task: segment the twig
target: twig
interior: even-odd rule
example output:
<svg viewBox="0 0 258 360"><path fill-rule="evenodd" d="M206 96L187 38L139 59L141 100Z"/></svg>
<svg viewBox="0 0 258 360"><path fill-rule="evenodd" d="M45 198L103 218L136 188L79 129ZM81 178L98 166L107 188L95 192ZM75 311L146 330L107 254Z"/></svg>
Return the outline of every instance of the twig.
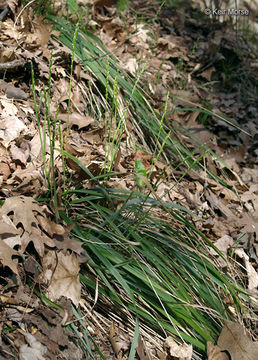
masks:
<svg viewBox="0 0 258 360"><path fill-rule="evenodd" d="M13 69L17 67L23 66L25 65L25 61L22 59L18 59L8 62L4 63L0 63L0 71L5 71L11 69Z"/></svg>

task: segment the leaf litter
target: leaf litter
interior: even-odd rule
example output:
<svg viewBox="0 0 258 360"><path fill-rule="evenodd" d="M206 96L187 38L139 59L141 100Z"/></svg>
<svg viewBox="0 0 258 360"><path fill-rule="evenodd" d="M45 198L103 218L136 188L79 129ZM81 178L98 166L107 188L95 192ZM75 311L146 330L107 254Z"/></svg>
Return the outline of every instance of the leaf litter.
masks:
<svg viewBox="0 0 258 360"><path fill-rule="evenodd" d="M21 359L28 359L30 350L35 358L42 359L47 350L49 358L55 358L64 346L63 358L76 359L82 358L82 353L69 337L60 324L67 316L66 323L72 319L70 308L71 301L77 306L81 301L81 286L79 280L79 260L83 250L81 244L68 235L73 228L55 224L52 211L33 200L46 192L39 139L31 90L26 80L28 76L28 66L33 60L38 80L36 87L39 92L48 78L51 50L53 58L52 74L53 89L51 114L59 104L58 120L63 123L61 130L66 131L69 80L67 63L72 52L58 43L50 35L55 33L42 18L36 18L32 8L24 9L18 18L17 2L12 2L11 9L16 18L16 23L9 17L0 23L2 45L0 63L7 64L4 79L0 81L0 143L0 179L2 198L4 203L0 209L0 260L6 280L1 286L1 294L8 294L1 315L0 333L3 337L2 327L16 324L26 332L15 332L15 338L11 334L8 342L0 342L4 354L9 353L13 339ZM175 101L168 104L168 111L173 112L173 118L167 118L177 128L181 122L187 130L197 135L200 140L217 152L234 169L224 177L227 188L208 178L205 173L190 171L178 187L173 177L167 178L157 188L157 193L160 198L177 203L197 212L202 221L192 218L196 225L217 245L226 259L240 233L244 233L235 252L236 256L243 261L248 280L247 289L257 297L257 274L250 260L258 257L257 234L257 178L256 145L257 132L255 99L251 97L247 107L245 95L239 100L239 92L234 88L227 93L215 88L210 99L214 111L227 116L252 135L247 137L232 125L213 116L208 117L208 128L200 122L200 113L186 110L190 103L201 103L210 96L207 90L198 86L203 79L210 81L213 75L218 82L221 66L229 51L233 53L236 63L242 64L234 49L235 34L226 30L227 25L220 23L213 33L191 15L188 8L184 13L165 6L158 16L158 22L151 27L141 23L137 28L131 18L122 21L110 6L116 1L96 1L91 21L96 25L99 36L108 49L116 55L124 69L133 74L137 73L139 61L148 61L148 67L143 75L153 96L151 100L156 110L164 105L168 88L172 83L176 90L171 92ZM95 174L100 174L105 152L103 144L104 136L102 119L95 118L86 110L90 94L94 89L94 78L80 70L80 65L75 61L78 71L72 84L69 130L68 153L75 156ZM235 358L257 359L257 343L250 341L238 324L228 323L223 330L216 346L206 346L209 360L226 358L225 349ZM130 149L122 144L120 157L117 161L116 168L125 169L126 174L122 181L115 179L123 189L134 189L137 184L130 174L136 160L143 163L148 170L152 163L152 155ZM145 342L139 340L137 353L140 359L148 359L150 352L154 358L165 359L167 353L175 358L191 358L189 350L181 350L183 355L174 354L172 349L179 345L167 341L164 348L162 339L148 343L149 337L145 333ZM130 336L125 340L121 323L117 332L119 350L113 343L109 344L98 328L99 323L107 330L111 322L102 318L96 311L93 319L89 314L85 317L91 320L94 335L105 342L106 349L113 347L118 354L121 349L127 353L131 343ZM61 308L53 310L43 304L38 305L35 296L24 282L27 270L32 280L44 286L49 299L58 303ZM157 9L152 8L145 2L134 1L140 12L153 19L156 15ZM71 171L75 172L76 181L82 181L84 174L74 161L67 157L67 163ZM205 165L219 176L228 169L221 169L215 159L208 158ZM154 165L152 182L157 180L164 165L161 160ZM36 260L31 260L30 249L32 243L34 248ZM195 149L196 142L187 138L189 148ZM23 310L32 303L32 314ZM246 174L244 182L239 183L242 171ZM242 51L247 55L248 49L242 44ZM9 310L17 309L16 318ZM174 112L175 106L181 108L182 112ZM180 140L184 143L185 137L179 133ZM157 38L156 46L153 48L153 38ZM22 58L24 62L21 70L19 62ZM230 84L225 79L224 89ZM219 266L228 266L224 260ZM193 4L191 11L197 11ZM16 280L9 272L16 274ZM38 330L33 336L33 328ZM124 141L129 140L126 133Z"/></svg>

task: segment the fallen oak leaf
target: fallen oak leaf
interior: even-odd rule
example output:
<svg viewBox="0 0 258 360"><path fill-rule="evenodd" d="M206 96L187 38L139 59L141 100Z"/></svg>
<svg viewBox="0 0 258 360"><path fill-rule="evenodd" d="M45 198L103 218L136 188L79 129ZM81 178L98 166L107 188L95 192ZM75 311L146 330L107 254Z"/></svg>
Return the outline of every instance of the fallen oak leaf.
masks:
<svg viewBox="0 0 258 360"><path fill-rule="evenodd" d="M4 215L3 215L0 221L0 235L2 239L6 239L9 236L17 235L20 233L17 228L13 225L12 221L10 220L8 216Z"/></svg>
<svg viewBox="0 0 258 360"><path fill-rule="evenodd" d="M55 246L60 250L62 250L66 252L68 250L70 250L80 255L84 252L85 252L82 246L83 243L76 240L76 239L68 237L75 224L70 224L64 228L64 233L62 234L56 234L60 236L55 236L54 238Z"/></svg>
<svg viewBox="0 0 258 360"><path fill-rule="evenodd" d="M45 245L49 247L55 247L55 243L50 237L46 235L40 227L40 224L37 217L40 215L45 216L44 212L44 208L37 203L32 197L18 196L16 197L8 198L0 209L0 216L4 222L8 223L11 230L13 227L18 231L19 235L15 237L6 234L5 232L5 241L9 246L14 245L12 246L18 245L21 247L20 252L23 253L30 242L33 242L35 248L41 258L44 255ZM2 224L3 229L6 233L6 226ZM18 226L22 225L23 230Z"/></svg>
<svg viewBox="0 0 258 360"><path fill-rule="evenodd" d="M258 342L253 342L247 334L244 329L240 324L229 321L227 321L224 326L218 340L218 345L223 351L227 351L230 355L231 359L238 360L258 360Z"/></svg>
<svg viewBox="0 0 258 360"><path fill-rule="evenodd" d="M12 221L16 228L18 224L22 224L24 230L30 233L32 230L32 224L37 224L38 222L33 212L41 214L42 213L42 209L38 203L31 197L19 196L14 196L16 197L7 198L3 205L0 209L0 218L4 215L8 215L13 212L13 216Z"/></svg>
<svg viewBox="0 0 258 360"><path fill-rule="evenodd" d="M219 346L215 345L214 346L211 342L207 342L207 352L208 360L229 360L229 358L226 353L222 351L222 350Z"/></svg>
<svg viewBox="0 0 258 360"><path fill-rule="evenodd" d="M65 234L65 230L63 226L59 224L57 224L44 216L39 215L38 214L37 219L42 229L46 232L47 232L52 238L54 234L61 235Z"/></svg>
<svg viewBox="0 0 258 360"><path fill-rule="evenodd" d="M88 126L94 124L94 118L88 115L87 116L79 114L80 113L71 113L69 116L69 126L75 125L78 126L78 130L79 130ZM58 120L60 120L63 122L67 122L67 114L59 114L58 116Z"/></svg>
<svg viewBox="0 0 258 360"><path fill-rule="evenodd" d="M33 227L31 232L30 233L26 232L22 235L21 240L21 253L23 253L30 242L33 242L33 244L40 257L44 257L45 245L52 248L56 246L53 240L46 235L39 229L37 227Z"/></svg>
<svg viewBox="0 0 258 360"><path fill-rule="evenodd" d="M0 240L0 261L4 267L5 266L6 266L10 268L14 273L18 275L18 271L17 266L14 262L12 258L14 256L20 254L15 250L14 250L9 246L2 240Z"/></svg>

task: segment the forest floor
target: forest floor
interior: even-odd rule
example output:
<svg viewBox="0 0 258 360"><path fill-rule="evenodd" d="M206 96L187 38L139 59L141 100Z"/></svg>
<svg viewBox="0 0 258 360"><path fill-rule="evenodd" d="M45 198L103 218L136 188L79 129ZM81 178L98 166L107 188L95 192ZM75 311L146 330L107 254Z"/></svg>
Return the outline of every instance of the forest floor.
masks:
<svg viewBox="0 0 258 360"><path fill-rule="evenodd" d="M167 101L166 122L174 121L175 135L193 151L195 146L179 129L183 127L216 153L226 164L209 155L203 159L205 167L224 180L225 186L208 177L205 171L190 171L171 191L167 192L183 173L174 173L174 180L165 181L156 189L156 195L164 200L181 205L203 218L195 221L195 226L210 239L227 258L230 250L234 249L235 259L241 266L235 277L256 299L258 283L257 267L258 261L258 126L257 91L258 77L257 50L254 45L256 35L251 31L235 30L231 22L207 18L195 4L176 9L155 2L136 0L130 2L130 9L120 12L110 5L113 1L97 1L84 18L89 30L98 36L123 69L137 78L141 67L145 67L140 79L141 85L149 95L151 106L161 114ZM71 51L63 46L52 37L58 33L43 18L36 16L35 8L29 7L24 10L12 1L9 10L0 22L1 53L0 58L0 162L1 200L10 200L0 209L0 260L2 265L0 283L0 359L29 359L29 355L21 350L25 337L31 348L35 338L29 339L28 333L37 335L36 340L48 348L48 359L82 359L84 354L70 339L63 325L72 319L70 302L84 304L83 317L88 324L88 330L107 359L127 359L131 335L112 305L108 311L100 307L90 308L95 299L84 288L80 300L76 292L59 301L58 305L66 309L65 313L39 300L26 280L41 276L35 273L35 260L31 260L29 244L31 240L39 256L44 256L44 246L70 249L80 255L80 245L70 244L68 228L54 223L50 208L34 203L32 199L43 197L47 189L44 181L40 140L35 114L30 63L34 62L35 88L38 93L49 84L49 64L52 60L52 82L50 111L54 115L59 104L58 121L62 122L64 133L68 104L71 99L68 152L87 164L92 173L98 173L100 165L104 162L103 124L84 112L88 105L88 82L92 81L92 76L84 72L78 59L74 58L74 76L70 90ZM147 170L152 166L153 158L146 138L142 141L144 149L136 149L134 145L140 139L133 123L128 120L127 129L124 133L116 166L121 175L108 181L109 188L136 189L137 185L132 171L136 160L141 160ZM172 359L163 348L162 340L153 334L143 335L145 345L139 345L138 359ZM75 171L71 185L76 185L86 179L74 162L68 162L69 171ZM257 321L242 321L256 339ZM19 223L25 231L34 231L32 239L20 239ZM25 255L23 265L14 260L19 246ZM66 242L62 246L53 240L53 233L63 236ZM162 158L154 164L157 172L166 165ZM61 158L55 157L56 167L61 170ZM16 227L5 221L12 211L11 219ZM40 234L38 225L48 233ZM229 264L221 262L220 266L226 269ZM60 6L58 15L65 12ZM70 18L76 19L76 14L70 14ZM209 110L201 113L198 109ZM8 233L8 242L4 242ZM100 358L96 351L95 358Z"/></svg>

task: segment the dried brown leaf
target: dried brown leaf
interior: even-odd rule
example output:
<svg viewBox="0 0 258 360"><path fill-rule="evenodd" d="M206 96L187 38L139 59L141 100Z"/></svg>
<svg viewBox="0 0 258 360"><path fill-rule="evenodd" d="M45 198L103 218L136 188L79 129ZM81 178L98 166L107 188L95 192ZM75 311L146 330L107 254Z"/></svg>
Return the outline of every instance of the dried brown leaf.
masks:
<svg viewBox="0 0 258 360"><path fill-rule="evenodd" d="M170 356L174 357L175 359L182 360L191 360L193 351L193 349L192 345L183 344L179 345L174 341L173 337L169 336L171 337L167 337L164 344L167 349L168 349Z"/></svg>
<svg viewBox="0 0 258 360"><path fill-rule="evenodd" d="M26 344L21 345L19 351L19 359L22 360L42 360L44 359L43 355L47 352L47 347L38 342L34 336L28 333L25 333L25 338L28 345Z"/></svg>
<svg viewBox="0 0 258 360"><path fill-rule="evenodd" d="M0 261L3 266L6 266L10 268L14 273L18 275L18 273L17 264L15 263L14 262L12 258L15 255L19 255L17 251L14 250L9 246L2 240L0 240Z"/></svg>
<svg viewBox="0 0 258 360"><path fill-rule="evenodd" d="M208 342L207 345L207 352L208 360L229 360L229 358L225 352L222 352L220 347L216 345L214 345L210 342Z"/></svg>
<svg viewBox="0 0 258 360"><path fill-rule="evenodd" d="M12 223L17 227L18 224L22 224L24 230L30 233L32 230L32 224L36 224L38 223L37 219L34 214L34 212L37 214L42 214L42 209L38 203L31 197L19 196L7 198L4 203L0 210L0 218L4 215L8 215L13 212Z"/></svg>
<svg viewBox="0 0 258 360"><path fill-rule="evenodd" d="M119 331L118 327L116 326L115 325L114 321L113 321L110 326L109 339L113 349L118 359L122 359L122 350L125 351L129 350L129 343L124 340L122 335Z"/></svg>
<svg viewBox="0 0 258 360"><path fill-rule="evenodd" d="M233 237L227 236L229 235L224 235L215 242L214 245L222 252L226 259L227 259L227 252L229 248L233 246L234 242L232 238ZM224 258L218 257L217 262L218 260L218 263L222 268L227 266L227 262L223 259ZM210 248L210 251L209 251L212 256L218 256L217 252L212 248Z"/></svg>
<svg viewBox="0 0 258 360"><path fill-rule="evenodd" d="M71 231L74 226L74 224L71 224L62 229L65 231L61 234L60 232L59 236L60 240L54 239L56 247L61 250L65 251L70 250L78 254L79 255L83 253L84 251L84 249L82 247L82 243L74 239L69 237L69 235Z"/></svg>
<svg viewBox="0 0 258 360"><path fill-rule="evenodd" d="M49 251L43 258L42 263L43 271L41 279L44 283L48 283L49 285L46 293L50 300L54 301L58 299L63 296L71 299L75 306L78 306L81 296L81 284L79 278L79 273L80 269L79 264L77 258L75 254L71 254L59 252Z"/></svg>
<svg viewBox="0 0 258 360"><path fill-rule="evenodd" d="M231 356L231 359L238 360L258 360L258 342L253 342L246 332L244 328L240 324L229 321L227 321L224 326L218 340L218 346L223 350L228 351Z"/></svg>
<svg viewBox="0 0 258 360"><path fill-rule="evenodd" d="M9 165L5 162L0 162L0 175L4 176L3 177L3 179L5 182L11 173L11 171Z"/></svg>
<svg viewBox="0 0 258 360"><path fill-rule="evenodd" d="M244 213L244 216L240 219L239 220L239 224L241 228L242 226L241 232L244 233L255 233L256 235L257 240L258 238L258 226L257 217L256 219L250 215L246 213Z"/></svg>
<svg viewBox="0 0 258 360"><path fill-rule="evenodd" d="M69 115L69 124L70 126L74 125L78 126L78 130L79 130L88 126L94 124L94 118L88 115L88 116L83 115L74 112ZM59 114L58 116L58 120L60 120L64 122L67 122L67 114Z"/></svg>
<svg viewBox="0 0 258 360"><path fill-rule="evenodd" d="M142 339L141 335L140 337L139 335L138 344L138 345L136 349L138 355L140 359L141 360L151 360L150 354L149 353L146 347L146 345Z"/></svg>
<svg viewBox="0 0 258 360"><path fill-rule="evenodd" d="M236 249L235 254L241 258L242 259L243 259L248 277L248 289L252 294L253 295L258 297L258 274L255 270L251 263L249 262L249 258L246 254L243 249Z"/></svg>
<svg viewBox="0 0 258 360"><path fill-rule="evenodd" d="M23 253L24 252L28 244L32 241L36 250L41 257L43 256L44 252L45 245L50 247L54 247L55 245L54 241L49 237L45 234L39 226L39 222L37 216L42 215L40 216L45 217L44 211L43 207L38 204L32 197L17 196L6 199L4 205L0 209L0 218L4 219L5 222L9 221L11 225L18 229L21 224L23 231L22 236L13 238L13 236L5 237L5 241L9 246L13 245L14 246L18 244L21 246L20 252Z"/></svg>
<svg viewBox="0 0 258 360"><path fill-rule="evenodd" d="M26 165L29 154L27 154L22 150L15 145L16 144L11 144L10 148L10 152L12 159L16 162L18 162L24 166Z"/></svg>

